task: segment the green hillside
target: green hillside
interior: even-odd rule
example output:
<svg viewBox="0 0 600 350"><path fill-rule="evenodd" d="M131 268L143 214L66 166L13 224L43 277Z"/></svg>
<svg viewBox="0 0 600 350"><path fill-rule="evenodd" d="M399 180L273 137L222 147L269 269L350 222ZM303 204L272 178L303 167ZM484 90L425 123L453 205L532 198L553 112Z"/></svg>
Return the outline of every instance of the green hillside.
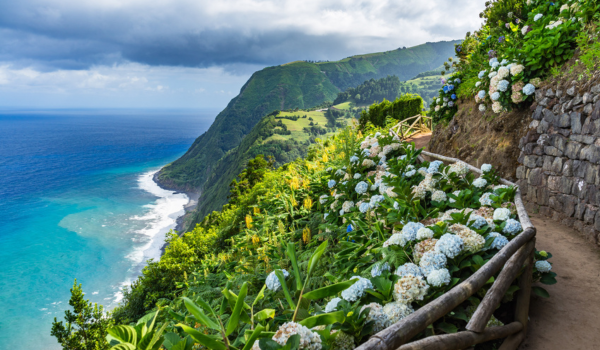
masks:
<svg viewBox="0 0 600 350"><path fill-rule="evenodd" d="M333 135L337 129L330 126L324 111L308 111L300 110L292 112L280 112L277 116L271 115L265 116L243 139L239 146L229 151L217 164L203 188L203 197L195 211L187 220L186 227L191 229L204 218L204 216L215 210L219 210L226 203L229 192L229 185L246 166L247 162L260 154L272 157L274 162L273 166L278 167L284 164L306 156L309 146L318 138L323 139ZM351 120L350 115L338 111L336 121L339 126L345 126ZM315 134L307 132L312 127L319 127L324 133ZM278 134L284 130L290 130L290 135ZM286 118L298 116L297 120L288 119Z"/></svg>
<svg viewBox="0 0 600 350"><path fill-rule="evenodd" d="M254 73L245 85L241 88L240 92L216 118L212 126L194 142L186 154L162 170L158 175L158 179L163 187L179 190L198 191L202 192L201 202L207 201L210 196L203 195L213 186L209 182L222 175L225 167L233 166L227 173L238 174L239 163L231 165L227 162L236 161L228 152L239 146L244 138L261 119L265 115L277 110L309 109L335 99L338 93L372 78L377 79L391 75L396 75L402 80L410 79L420 73L437 68L449 57L454 55L454 42L425 43L411 48L365 55L353 56L337 62L313 63L298 61L274 67L269 67ZM210 204L211 208L218 208L217 202ZM278 133L271 140L282 139Z"/></svg>
<svg viewBox="0 0 600 350"><path fill-rule="evenodd" d="M449 57L454 56L454 45L460 41L443 41L435 43L427 43L414 47L370 54L353 56L339 61L318 63L320 70L324 72L333 84L341 90L356 86L371 78L377 79L391 75L396 75L403 81L408 80L423 72L438 68Z"/></svg>

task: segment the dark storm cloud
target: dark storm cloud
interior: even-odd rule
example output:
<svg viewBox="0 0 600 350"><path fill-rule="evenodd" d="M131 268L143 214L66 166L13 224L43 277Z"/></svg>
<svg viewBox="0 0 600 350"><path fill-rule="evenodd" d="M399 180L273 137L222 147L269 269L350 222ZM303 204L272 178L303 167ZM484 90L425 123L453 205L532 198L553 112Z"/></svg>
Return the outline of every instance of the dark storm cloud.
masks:
<svg viewBox="0 0 600 350"><path fill-rule="evenodd" d="M210 2L181 0L175 1L104 0L100 1L44 0L22 0L2 4L0 14L0 61L9 62L16 66L33 66L40 70L63 69L85 69L91 66L135 62L149 65L199 67L222 66L235 70L236 65L273 65L299 59L338 59L354 54L393 49L399 46L411 46L427 41L454 39L475 28L477 23L477 9L482 1L431 2L406 0L393 2L340 0L336 1L278 1L224 0ZM461 21L449 21L449 18L461 18ZM465 8L472 12L465 15Z"/></svg>

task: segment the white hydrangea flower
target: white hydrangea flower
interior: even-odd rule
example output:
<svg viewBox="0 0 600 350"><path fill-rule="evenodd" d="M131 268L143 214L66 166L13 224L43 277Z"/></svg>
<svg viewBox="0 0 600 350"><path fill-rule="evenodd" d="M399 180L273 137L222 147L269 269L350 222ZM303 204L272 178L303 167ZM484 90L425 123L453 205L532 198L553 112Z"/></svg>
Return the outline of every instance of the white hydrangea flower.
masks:
<svg viewBox="0 0 600 350"><path fill-rule="evenodd" d="M546 273L551 271L552 267L552 266L549 262L544 260L539 260L541 261L536 261L535 266L538 271L542 273Z"/></svg>
<svg viewBox="0 0 600 350"><path fill-rule="evenodd" d="M300 335L300 341L299 350L321 350L322 347L320 335L312 331L306 327L298 323L292 322L287 322L281 325L273 337L272 340L283 346L287 343L287 341L291 336L296 334Z"/></svg>
<svg viewBox="0 0 600 350"><path fill-rule="evenodd" d="M488 172L490 172L492 169L492 165L490 164L483 164L481 167L481 171L485 173Z"/></svg>
<svg viewBox="0 0 600 350"><path fill-rule="evenodd" d="M459 195L461 191L458 190L451 193L455 196L459 196ZM451 198L449 198L449 202L451 203L455 203L456 201L455 199Z"/></svg>
<svg viewBox="0 0 600 350"><path fill-rule="evenodd" d="M425 227L418 229L416 239L418 240L422 240L430 238L432 238L434 234L434 232L430 229L426 227Z"/></svg>
<svg viewBox="0 0 600 350"><path fill-rule="evenodd" d="M509 76L510 72L508 68L504 67L502 67L498 69L498 75L499 79L503 79Z"/></svg>
<svg viewBox="0 0 600 350"><path fill-rule="evenodd" d="M361 178L361 174L359 173L355 173L353 176L354 179L358 179Z"/></svg>
<svg viewBox="0 0 600 350"><path fill-rule="evenodd" d="M349 212L352 207L354 206L354 202L352 201L345 201L342 205L342 210L345 212Z"/></svg>
<svg viewBox="0 0 600 350"><path fill-rule="evenodd" d="M383 247L387 247L391 245L398 245L403 247L405 246L407 242L407 238L404 234L398 233L392 235L389 239L384 242Z"/></svg>
<svg viewBox="0 0 600 350"><path fill-rule="evenodd" d="M524 70L524 66L519 64L514 64L516 65L511 66L510 71L511 75L515 76L523 72Z"/></svg>
<svg viewBox="0 0 600 350"><path fill-rule="evenodd" d="M350 279L360 279L348 288L342 291L341 295L344 300L351 302L353 302L359 299L363 296L366 289L372 289L373 287L371 281L365 278L358 276L354 276Z"/></svg>
<svg viewBox="0 0 600 350"><path fill-rule="evenodd" d="M469 170L467 164L461 161L452 164L447 172L451 173L455 173L459 176L465 175L467 174Z"/></svg>
<svg viewBox="0 0 600 350"><path fill-rule="evenodd" d="M480 80L479 82L478 80L475 85L477 87L479 87L481 84Z"/></svg>
<svg viewBox="0 0 600 350"><path fill-rule="evenodd" d="M464 243L462 239L456 235L445 233L439 240L436 244L435 251L443 254L448 258L452 259L461 253L463 249Z"/></svg>
<svg viewBox="0 0 600 350"><path fill-rule="evenodd" d="M427 283L435 287L440 287L440 286L449 284L451 280L451 277L449 271L445 268L442 269L434 270L429 273L427 277Z"/></svg>
<svg viewBox="0 0 600 350"><path fill-rule="evenodd" d="M426 296L429 289L429 286L421 276L407 275L398 280L394 286L393 296L396 301L403 303L410 303L414 301L421 300Z"/></svg>
<svg viewBox="0 0 600 350"><path fill-rule="evenodd" d="M522 35L526 35L529 29L529 26L524 26L521 30Z"/></svg>
<svg viewBox="0 0 600 350"><path fill-rule="evenodd" d="M494 113L498 114L502 112L503 110L503 108L500 102L499 101L495 101L492 105L492 109Z"/></svg>
<svg viewBox="0 0 600 350"><path fill-rule="evenodd" d="M377 333L386 328L388 321L388 316L384 313L383 308L380 304L372 302L372 303L365 305L361 308L361 313L365 308L370 308L369 314L366 318L367 322L373 321L374 325L373 326L373 333Z"/></svg>
<svg viewBox="0 0 600 350"><path fill-rule="evenodd" d="M485 179L481 178L478 178L473 181L473 185L478 188L483 188L487 185L487 181Z"/></svg>
<svg viewBox="0 0 600 350"><path fill-rule="evenodd" d="M445 192L440 190L439 190L432 192L432 201L443 202L447 200L447 196Z"/></svg>
<svg viewBox="0 0 600 350"><path fill-rule="evenodd" d="M281 288L281 284L275 273L275 271L273 271L267 276L266 281L266 285L268 289L272 291L276 291ZM289 273L284 269L279 270L281 271L283 275L286 280L289 275Z"/></svg>
<svg viewBox="0 0 600 350"><path fill-rule="evenodd" d="M362 166L368 168L374 167L376 165L374 161L370 159L364 159L362 163Z"/></svg>
<svg viewBox="0 0 600 350"><path fill-rule="evenodd" d="M464 245L464 250L475 253L483 249L485 242L485 238L477 233L470 229L466 226L459 224L455 224L449 227L449 231L455 233L462 241ZM482 218L484 221L486 220Z"/></svg>
<svg viewBox="0 0 600 350"><path fill-rule="evenodd" d="M509 219L511 214L509 209L505 208L496 208L494 211L493 217L494 221L505 221Z"/></svg>
<svg viewBox="0 0 600 350"><path fill-rule="evenodd" d="M413 313L414 313L414 310L410 304L403 303L397 302L392 302L387 304L383 307L383 311L388 318L388 324L385 326L388 327L398 322Z"/></svg>
<svg viewBox="0 0 600 350"><path fill-rule="evenodd" d="M484 105L483 103L479 105L479 110L480 112L484 112L486 109L485 103Z"/></svg>
<svg viewBox="0 0 600 350"><path fill-rule="evenodd" d="M494 193L486 192L480 197L479 201L481 205L486 206L490 206L493 204L493 200L489 197Z"/></svg>
<svg viewBox="0 0 600 350"><path fill-rule="evenodd" d="M341 298L337 297L335 298L334 298L330 301L328 303L325 308L325 313L329 313L337 310L338 303L342 300Z"/></svg>
<svg viewBox="0 0 600 350"><path fill-rule="evenodd" d="M321 204L325 204L327 200L327 198L330 196L326 195L321 195L319 198L320 205Z"/></svg>
<svg viewBox="0 0 600 350"><path fill-rule="evenodd" d="M534 21L537 21L543 17L543 14L536 14L534 17Z"/></svg>

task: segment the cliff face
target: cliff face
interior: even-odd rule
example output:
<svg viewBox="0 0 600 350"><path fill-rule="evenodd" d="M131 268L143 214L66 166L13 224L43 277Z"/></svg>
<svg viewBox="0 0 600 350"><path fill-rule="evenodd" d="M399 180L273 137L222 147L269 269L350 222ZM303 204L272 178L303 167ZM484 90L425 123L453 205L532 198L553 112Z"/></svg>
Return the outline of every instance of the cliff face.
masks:
<svg viewBox="0 0 600 350"><path fill-rule="evenodd" d="M438 124L435 129L428 147L432 152L458 158L478 167L485 163L491 164L499 171L501 176L512 181L516 180L516 169L518 165L517 161L520 153L519 144L520 138L527 133L531 113L530 109L520 110L515 110L497 115L490 111L483 113L479 111L475 101L459 101L459 110L452 120L446 125Z"/></svg>

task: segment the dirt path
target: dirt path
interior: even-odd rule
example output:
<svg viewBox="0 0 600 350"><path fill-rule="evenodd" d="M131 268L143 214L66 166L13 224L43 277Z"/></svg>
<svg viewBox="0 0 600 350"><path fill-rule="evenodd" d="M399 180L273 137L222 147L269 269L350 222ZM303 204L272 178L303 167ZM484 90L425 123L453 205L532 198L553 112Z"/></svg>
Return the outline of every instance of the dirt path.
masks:
<svg viewBox="0 0 600 350"><path fill-rule="evenodd" d="M531 302L529 330L527 337L519 349L524 350L585 350L600 349L600 251L574 230L537 214L530 214L531 220L537 229L536 246L537 250L546 250L552 254L553 271L557 273L557 284L548 286L542 285L550 294L550 298L546 299L534 296ZM419 147L426 146L432 134L421 134L409 140L414 142Z"/></svg>

